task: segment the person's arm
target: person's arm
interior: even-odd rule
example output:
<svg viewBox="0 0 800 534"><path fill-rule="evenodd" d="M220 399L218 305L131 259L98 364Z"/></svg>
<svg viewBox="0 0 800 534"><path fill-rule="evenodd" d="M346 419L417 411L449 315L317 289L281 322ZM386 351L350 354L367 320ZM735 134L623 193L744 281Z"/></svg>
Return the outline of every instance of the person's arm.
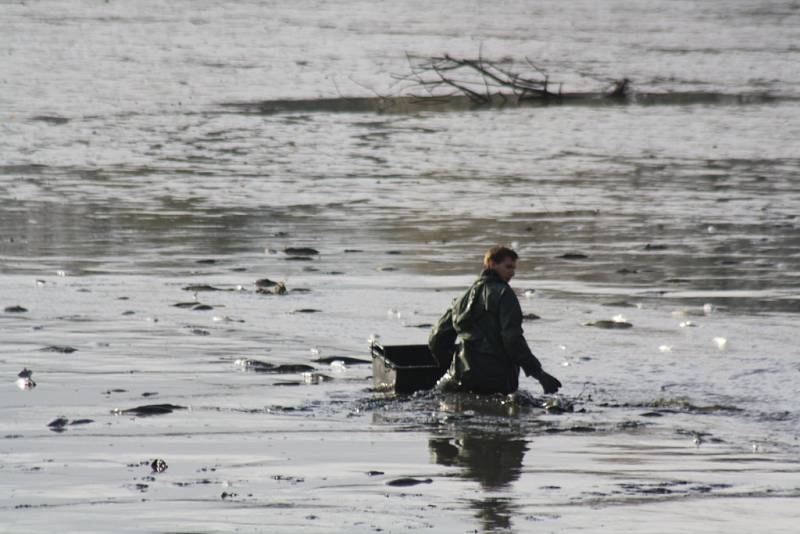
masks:
<svg viewBox="0 0 800 534"><path fill-rule="evenodd" d="M522 322L522 312L518 299L511 289L507 288L502 294L499 305L499 316L503 343L506 354L523 369L526 375L533 377L541 383L546 393L554 393L561 387L561 383L554 377L543 371L541 364L531 351L523 335Z"/></svg>
<svg viewBox="0 0 800 534"><path fill-rule="evenodd" d="M429 336L428 343L429 348L436 359L440 362L449 360L452 354L457 335L452 323L452 312L450 307L440 318L432 330Z"/></svg>

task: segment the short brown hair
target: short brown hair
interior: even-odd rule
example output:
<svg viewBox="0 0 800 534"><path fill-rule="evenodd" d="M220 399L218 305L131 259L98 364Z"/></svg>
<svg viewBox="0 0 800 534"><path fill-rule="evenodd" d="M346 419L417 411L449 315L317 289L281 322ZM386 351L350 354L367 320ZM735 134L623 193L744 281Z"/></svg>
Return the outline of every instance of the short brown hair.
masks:
<svg viewBox="0 0 800 534"><path fill-rule="evenodd" d="M484 257L484 267L488 268L491 262L500 263L506 259L509 258L515 261L519 258L518 254L511 248L501 245L497 245L488 249Z"/></svg>

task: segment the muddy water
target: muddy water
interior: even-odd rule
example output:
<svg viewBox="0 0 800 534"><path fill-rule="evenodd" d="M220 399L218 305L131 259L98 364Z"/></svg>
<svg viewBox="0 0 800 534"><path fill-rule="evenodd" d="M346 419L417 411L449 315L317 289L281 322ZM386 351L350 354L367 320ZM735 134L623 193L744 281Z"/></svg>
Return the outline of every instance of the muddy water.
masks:
<svg viewBox="0 0 800 534"><path fill-rule="evenodd" d="M0 104L0 301L0 368L5 378L0 393L0 532L51 532L54 522L80 532L377 531L621 531L749 531L793 532L794 502L798 496L797 325L800 296L797 69L792 29L799 13L791 3L668 3L651 6L510 2L490 11L465 2L457 16L403 2L377 8L353 2L333 11L311 2L282 7L246 3L110 4L3 4L0 19L6 76ZM429 393L395 400L371 392L370 366L314 363L320 357L368 358L367 338L378 333L385 343L423 343L430 325L477 272L483 249L499 241L513 243L523 256L515 281L524 311L542 318L525 322L526 337L546 367L566 384L561 398L573 411L547 414L539 385L525 378L518 400L460 398ZM475 54L480 43L488 57L536 57L571 90L595 90L624 75L643 93L673 95L654 102L409 113L342 112L314 105L281 113L253 112L265 102L372 95L392 90L390 73L406 71L405 54ZM257 372L244 359L314 367L281 374ZM286 295L256 293L256 279L285 280ZM616 318L634 325L626 330L586 326ZM312 247L320 253L297 256L288 247ZM150 416L125 410L155 405ZM30 369L33 388L17 373ZM774 99L720 96L770 94ZM169 467L154 473L156 458Z"/></svg>

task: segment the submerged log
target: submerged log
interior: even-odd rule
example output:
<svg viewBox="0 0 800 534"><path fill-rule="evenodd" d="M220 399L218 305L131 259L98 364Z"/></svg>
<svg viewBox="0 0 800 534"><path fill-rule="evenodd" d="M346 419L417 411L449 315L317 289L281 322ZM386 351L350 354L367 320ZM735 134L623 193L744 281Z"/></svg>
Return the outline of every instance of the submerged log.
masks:
<svg viewBox="0 0 800 534"><path fill-rule="evenodd" d="M488 60L480 55L476 58L457 58L446 54L442 56L422 58L407 57L410 73L394 76L400 86L396 94L359 97L344 96L314 99L281 99L253 102L222 104L247 113L270 114L327 112L397 114L413 114L421 112L452 112L499 108L562 105L616 105L634 103L642 105L678 105L711 104L733 105L760 104L786 100L797 101L797 97L772 95L767 93L731 94L708 92L643 93L631 91L632 81L625 77L612 82L610 88L584 92L565 92L561 83L551 81L548 73L526 58L525 63L506 60Z"/></svg>

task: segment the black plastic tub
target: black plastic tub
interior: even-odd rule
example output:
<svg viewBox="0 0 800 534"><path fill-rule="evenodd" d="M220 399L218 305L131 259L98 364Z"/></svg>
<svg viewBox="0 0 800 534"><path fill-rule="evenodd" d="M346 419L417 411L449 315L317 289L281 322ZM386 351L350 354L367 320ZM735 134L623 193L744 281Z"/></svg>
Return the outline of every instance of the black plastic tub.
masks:
<svg viewBox="0 0 800 534"><path fill-rule="evenodd" d="M405 394L421 390L431 389L450 366L452 355L447 361L439 362L432 354L427 345L391 345L384 346L373 342L371 346L373 373L373 386L376 391L381 391Z"/></svg>

